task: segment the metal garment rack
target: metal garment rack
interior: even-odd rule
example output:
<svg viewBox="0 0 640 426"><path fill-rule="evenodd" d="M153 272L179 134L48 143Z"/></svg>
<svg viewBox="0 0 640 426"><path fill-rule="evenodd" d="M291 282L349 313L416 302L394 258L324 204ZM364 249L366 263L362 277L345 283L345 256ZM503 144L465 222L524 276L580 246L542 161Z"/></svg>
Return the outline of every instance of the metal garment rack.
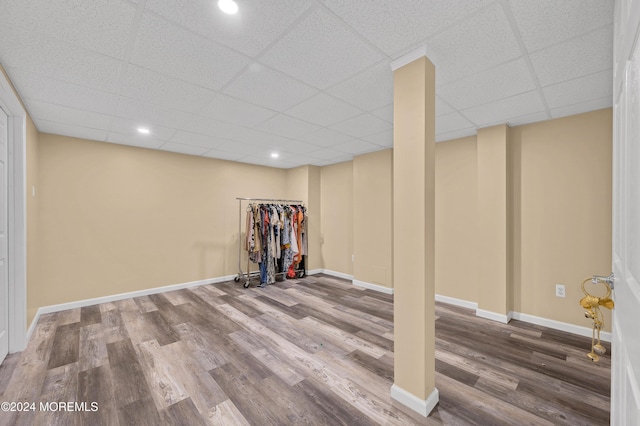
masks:
<svg viewBox="0 0 640 426"><path fill-rule="evenodd" d="M239 282L243 276L247 279L244 284L244 288L248 288L249 286L251 276L257 276L261 273L259 271L249 272L249 265L245 274L242 269L241 265L242 255L242 202L245 201L265 202L289 204L301 204L305 203L301 200L273 199L249 198L244 198L238 197L235 199L239 201L239 227L238 258L238 274L234 279L235 282ZM287 270L282 272L277 273L275 275L286 274Z"/></svg>

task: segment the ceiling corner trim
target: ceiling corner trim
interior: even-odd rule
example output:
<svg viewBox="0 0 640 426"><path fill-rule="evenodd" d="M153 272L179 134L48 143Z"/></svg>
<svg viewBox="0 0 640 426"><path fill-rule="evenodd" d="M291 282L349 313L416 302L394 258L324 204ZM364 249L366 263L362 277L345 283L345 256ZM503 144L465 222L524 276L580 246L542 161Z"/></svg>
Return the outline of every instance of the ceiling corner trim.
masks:
<svg viewBox="0 0 640 426"><path fill-rule="evenodd" d="M392 71L394 71L422 57L427 57L427 50L426 45L423 45L409 52L397 59L391 62L390 64Z"/></svg>

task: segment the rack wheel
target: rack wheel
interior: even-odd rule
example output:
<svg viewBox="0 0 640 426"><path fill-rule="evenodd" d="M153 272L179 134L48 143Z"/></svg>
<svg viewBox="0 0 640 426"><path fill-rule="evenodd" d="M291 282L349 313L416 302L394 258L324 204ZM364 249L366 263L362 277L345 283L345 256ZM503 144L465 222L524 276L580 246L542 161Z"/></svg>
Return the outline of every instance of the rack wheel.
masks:
<svg viewBox="0 0 640 426"><path fill-rule="evenodd" d="M249 281L248 281L244 283L244 288L246 288L244 289L249 288L249 283L250 285Z"/></svg>
<svg viewBox="0 0 640 426"><path fill-rule="evenodd" d="M240 277L238 276L237 275L234 279L234 283L235 281L236 283L240 281Z"/></svg>

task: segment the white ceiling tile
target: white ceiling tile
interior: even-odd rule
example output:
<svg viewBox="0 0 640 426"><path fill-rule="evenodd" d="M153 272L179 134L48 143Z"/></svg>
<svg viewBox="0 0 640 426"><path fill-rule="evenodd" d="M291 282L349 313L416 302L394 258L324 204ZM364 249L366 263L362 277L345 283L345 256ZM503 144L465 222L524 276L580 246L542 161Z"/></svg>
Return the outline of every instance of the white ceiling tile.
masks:
<svg viewBox="0 0 640 426"><path fill-rule="evenodd" d="M106 142L138 147L141 148L156 149L162 145L164 141L153 138L137 136L128 134L126 135L113 132L109 132Z"/></svg>
<svg viewBox="0 0 640 426"><path fill-rule="evenodd" d="M538 91L534 90L527 93L522 94L481 105L468 109L461 112L478 127L484 127L495 124L506 123L511 119L535 113L544 112L545 108L540 98Z"/></svg>
<svg viewBox="0 0 640 426"><path fill-rule="evenodd" d="M364 110L370 110L380 108L393 102L393 75L388 61L384 61L329 89L328 92L346 102L357 106Z"/></svg>
<svg viewBox="0 0 640 426"><path fill-rule="evenodd" d="M112 114L117 104L117 95L66 82L59 80L55 80L48 77L25 71L10 69L6 69L13 83L17 88L23 100L30 99L48 103L71 107L104 114Z"/></svg>
<svg viewBox="0 0 640 426"><path fill-rule="evenodd" d="M267 108L282 112L286 110L317 93L317 90L310 87L286 75L254 62L248 69L247 69L224 90L224 93Z"/></svg>
<svg viewBox="0 0 640 426"><path fill-rule="evenodd" d="M242 135L250 129L248 129L235 124L223 122L209 118L198 116L194 116L194 118L185 126L188 131L208 136L234 140L242 139Z"/></svg>
<svg viewBox="0 0 640 426"><path fill-rule="evenodd" d="M566 116L578 114L586 112L593 111L606 108L610 108L612 105L612 97L608 96L606 97L592 100L573 105L571 105L553 109L551 110L551 114L553 118L558 118Z"/></svg>
<svg viewBox="0 0 640 426"><path fill-rule="evenodd" d="M438 117L436 121L436 134L438 135L471 128L475 128L474 124L469 121L458 112L454 112L449 114Z"/></svg>
<svg viewBox="0 0 640 426"><path fill-rule="evenodd" d="M600 98L607 97L612 98L613 79L612 68L605 71L568 81L563 82L543 88L543 92L548 104L549 108L552 109L584 102Z"/></svg>
<svg viewBox="0 0 640 426"><path fill-rule="evenodd" d="M275 1L253 0L245 0L238 2L240 11L235 15L227 15L221 12L214 1L208 0L147 0L145 7L174 22L206 36L215 41L230 47L247 55L255 56L280 37L293 22L300 17L303 13L313 2L312 0L279 0Z"/></svg>
<svg viewBox="0 0 640 426"><path fill-rule="evenodd" d="M381 150L382 148L381 146L359 139L353 139L351 140L331 147L331 149L342 152L355 155Z"/></svg>
<svg viewBox="0 0 640 426"><path fill-rule="evenodd" d="M472 1L458 0L449 0L445 2L434 0L403 0L364 2L341 0L321 0L325 5L357 31L371 41L388 55L411 48L433 34L444 29L465 16L491 3L491 0L476 0Z"/></svg>
<svg viewBox="0 0 640 426"><path fill-rule="evenodd" d="M89 128L102 130L107 129L111 121L111 117L109 115L92 112L84 110L32 100L26 102L30 115L36 122L40 119Z"/></svg>
<svg viewBox="0 0 640 426"><path fill-rule="evenodd" d="M389 129L380 133L374 134L361 138L366 141L377 145L383 147L393 147L393 129Z"/></svg>
<svg viewBox="0 0 640 426"><path fill-rule="evenodd" d="M114 117L110 130L113 132L138 136L143 139L145 138L152 138L162 140L168 140L175 133L175 129L168 127L152 125L145 121L131 120L119 117ZM150 134L145 135L138 132L138 127L144 127L150 129Z"/></svg>
<svg viewBox="0 0 640 426"><path fill-rule="evenodd" d="M199 115L210 117L214 119L240 125L247 127L252 127L274 116L277 112L222 94L218 94L209 105L199 112Z"/></svg>
<svg viewBox="0 0 640 426"><path fill-rule="evenodd" d="M204 37L185 30L151 14L145 14L142 19L131 58L131 62L146 68L204 87L212 89L219 89L249 63L249 58L239 54L225 47L219 45Z"/></svg>
<svg viewBox="0 0 640 426"><path fill-rule="evenodd" d="M113 58L43 36L3 23L0 27L0 60L5 67L13 68L88 87L105 92L113 93L117 91L122 62Z"/></svg>
<svg viewBox="0 0 640 426"><path fill-rule="evenodd" d="M134 20L136 9L133 5L121 1L101 0L76 0L72 2L31 0L22 0L18 1L2 1L0 5L0 23L9 24L29 30L36 31L45 38L52 38L72 44L119 59L123 58L128 41L130 27ZM67 2L69 7L64 7Z"/></svg>
<svg viewBox="0 0 640 426"><path fill-rule="evenodd" d="M320 93L286 111L286 114L322 126L328 126L347 119L362 113L362 110L326 94L327 93Z"/></svg>
<svg viewBox="0 0 640 426"><path fill-rule="evenodd" d="M312 86L323 89L347 78L381 60L384 57L364 41L356 34L345 27L342 22L323 8L315 8L300 21L287 34L261 56L261 61Z"/></svg>
<svg viewBox="0 0 640 426"><path fill-rule="evenodd" d="M309 144L303 142L290 140L292 141L284 141L280 143L272 144L267 144L277 151L283 151L291 153L296 155L296 157L318 150L318 146Z"/></svg>
<svg viewBox="0 0 640 426"><path fill-rule="evenodd" d="M436 117L440 117L439 116L448 114L455 111L456 110L443 100L437 95L436 96Z"/></svg>
<svg viewBox="0 0 640 426"><path fill-rule="evenodd" d="M509 5L512 11L523 40L529 52L535 51L580 35L591 29L613 24L614 0L539 0L535 1L525 0L509 0Z"/></svg>
<svg viewBox="0 0 640 426"><path fill-rule="evenodd" d="M354 137L359 138L384 131L392 127L392 124L377 117L371 114L366 113L331 126L332 129Z"/></svg>
<svg viewBox="0 0 640 426"><path fill-rule="evenodd" d="M201 155L209 151L209 149L197 147L189 145L184 145L176 143L170 142L166 142L157 149L178 153L192 155Z"/></svg>
<svg viewBox="0 0 640 426"><path fill-rule="evenodd" d="M284 161L280 159L274 159L267 156L261 157L263 156L255 156L251 155L251 156L244 157L239 160L240 162L262 166L270 167L283 168L288 168L289 164Z"/></svg>
<svg viewBox="0 0 640 426"><path fill-rule="evenodd" d="M41 119L36 124L38 131L42 133L47 133L68 136L98 141L103 141L107 136L107 132L99 129L94 129L78 126Z"/></svg>
<svg viewBox="0 0 640 426"><path fill-rule="evenodd" d="M613 43L613 28L609 26L571 40L531 54L530 58L542 87L556 83L612 68L613 58L613 51L611 47Z"/></svg>
<svg viewBox="0 0 640 426"><path fill-rule="evenodd" d="M390 123L393 123L393 104L389 104L389 105L370 111L372 114Z"/></svg>
<svg viewBox="0 0 640 426"><path fill-rule="evenodd" d="M142 101L119 96L117 107L114 115L121 118L129 119L136 122L150 126L158 126L176 128L180 128L191 119L191 115L185 112L159 106L152 104L146 103Z"/></svg>
<svg viewBox="0 0 640 426"><path fill-rule="evenodd" d="M169 141L185 145L190 145L198 147L213 149L219 149L232 141L224 140L215 137L198 134L185 131L177 131L171 138Z"/></svg>
<svg viewBox="0 0 640 426"><path fill-rule="evenodd" d="M256 129L284 137L293 138L312 132L320 128L319 126L282 114L278 114L278 115L257 126Z"/></svg>
<svg viewBox="0 0 640 426"><path fill-rule="evenodd" d="M329 148L325 148L309 153L309 156L322 160L335 161L335 162L346 161L354 157L350 154L333 149Z"/></svg>
<svg viewBox="0 0 640 426"><path fill-rule="evenodd" d="M300 136L298 139L311 144L319 146L327 147L335 145L339 143L345 142L352 139L353 137L333 130L328 128L322 128L318 130L305 135Z"/></svg>
<svg viewBox="0 0 640 426"><path fill-rule="evenodd" d="M129 64L126 70L123 81L122 88L120 92L122 96L137 99L141 101L186 112L197 113L215 97L215 92L192 84L177 80L137 66Z"/></svg>
<svg viewBox="0 0 640 426"><path fill-rule="evenodd" d="M533 90L537 87L524 60L519 59L508 63L503 64L480 73L438 88L438 96L456 109L463 109L505 98Z"/></svg>
<svg viewBox="0 0 640 426"><path fill-rule="evenodd" d="M436 76L438 86L454 81L460 78L480 72L519 57L522 53L502 8L499 2L494 5L447 30L440 33L428 41L427 48L427 55L436 68ZM473 27L473 31L468 30Z"/></svg>

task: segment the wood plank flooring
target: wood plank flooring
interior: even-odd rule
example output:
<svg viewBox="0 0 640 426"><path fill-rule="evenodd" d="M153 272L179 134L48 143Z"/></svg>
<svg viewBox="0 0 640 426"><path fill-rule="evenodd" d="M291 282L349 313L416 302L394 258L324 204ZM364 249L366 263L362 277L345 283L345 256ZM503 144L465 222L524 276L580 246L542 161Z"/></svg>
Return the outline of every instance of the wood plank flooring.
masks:
<svg viewBox="0 0 640 426"><path fill-rule="evenodd" d="M241 284L229 282L118 301L41 316L25 352L9 356L0 367L0 401L34 403L36 410L0 413L0 425L183 425L286 425L290 424L329 425L417 424L540 425L609 425L610 357L605 355L599 364L592 364L585 356L591 340L517 321L504 325L476 317L472 310L436 303L436 380L441 402L426 420L391 400L390 388L393 383L393 297L356 287L343 280L319 274L262 288L243 289ZM40 404L72 401L71 410L41 409Z"/></svg>

